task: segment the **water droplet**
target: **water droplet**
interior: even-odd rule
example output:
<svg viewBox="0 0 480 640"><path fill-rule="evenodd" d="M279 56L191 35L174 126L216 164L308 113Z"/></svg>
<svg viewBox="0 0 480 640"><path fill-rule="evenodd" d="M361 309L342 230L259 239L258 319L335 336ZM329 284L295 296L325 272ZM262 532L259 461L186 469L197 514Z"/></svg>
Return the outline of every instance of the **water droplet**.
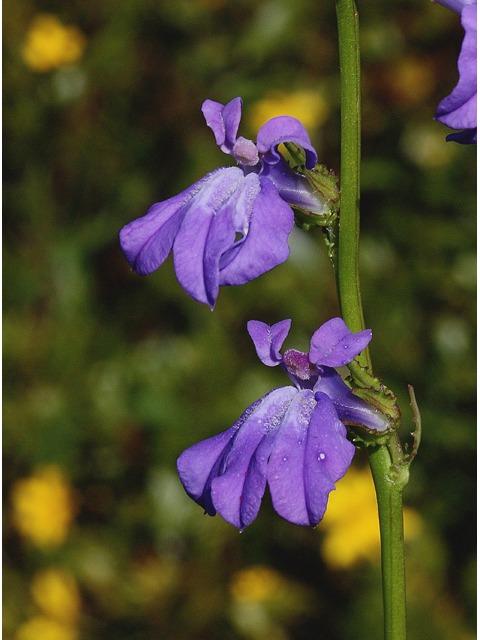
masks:
<svg viewBox="0 0 480 640"><path fill-rule="evenodd" d="M325 455L324 453L320 453L318 459L319 460L324 460L326 456Z"/></svg>

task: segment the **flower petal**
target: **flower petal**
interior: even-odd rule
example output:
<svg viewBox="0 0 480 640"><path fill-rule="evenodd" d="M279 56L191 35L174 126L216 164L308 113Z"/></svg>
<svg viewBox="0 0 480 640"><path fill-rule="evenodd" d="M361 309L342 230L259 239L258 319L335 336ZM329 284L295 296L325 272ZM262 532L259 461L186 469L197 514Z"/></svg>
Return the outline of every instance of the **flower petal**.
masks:
<svg viewBox="0 0 480 640"><path fill-rule="evenodd" d="M291 169L283 158L281 158L275 165L264 163L260 175L267 177L273 182L283 200L292 206L296 206L318 215L323 215L329 210L325 200L321 197L319 193L314 193L306 177L296 173Z"/></svg>
<svg viewBox="0 0 480 640"><path fill-rule="evenodd" d="M268 155L264 157L264 161L270 164L275 164L279 161L281 156L278 151L278 145L285 142L293 142L301 146L306 151L306 169L313 169L317 161L317 155L315 150L311 144L309 136L305 128L301 122L295 118L290 116L277 116L266 122L260 129L257 136L257 147L259 152Z"/></svg>
<svg viewBox="0 0 480 640"><path fill-rule="evenodd" d="M233 438L238 428L238 422L225 432L195 444L184 451L177 460L177 470L181 481L187 494L196 502L205 509L208 514L213 516L216 512L211 501L210 488L212 477L216 476L223 459L233 443Z"/></svg>
<svg viewBox="0 0 480 640"><path fill-rule="evenodd" d="M167 257L172 247L176 235L183 221L185 214L185 208L192 199L208 182L212 174L208 174L204 178L176 196L162 202L152 205L144 216L133 221L123 227L120 232L120 243L121 249L130 265L139 275L148 275L157 269Z"/></svg>
<svg viewBox="0 0 480 640"><path fill-rule="evenodd" d="M453 133L446 136L446 141L455 141L461 144L472 144L477 142L477 128L472 129L467 129L463 131Z"/></svg>
<svg viewBox="0 0 480 640"><path fill-rule="evenodd" d="M237 429L232 446L225 457L217 475L211 481L211 495L214 508L226 521L242 529L253 521L258 512L266 485L268 457L276 435L278 427L282 422L290 404L298 392L292 387L283 387L272 391L248 409L241 418L242 423Z"/></svg>
<svg viewBox="0 0 480 640"><path fill-rule="evenodd" d="M327 367L319 367L319 378L314 387L314 392L321 392L325 394L330 398L334 405L340 420L345 423L362 425L370 429L380 432L387 430L389 426L387 418L379 411L365 401L353 394L351 390L345 383L340 376L333 368Z"/></svg>
<svg viewBox="0 0 480 640"><path fill-rule="evenodd" d="M215 298L218 291L218 271L208 273L208 283L205 271L205 249L211 230L217 228L213 222L215 218L224 207L229 206L229 200L244 180L243 171L237 167L230 167L217 170L211 174L211 178L196 195L192 202L174 241L174 262L175 272L180 283L187 293L196 300L212 306L215 302ZM234 242L234 232L232 228L226 242ZM226 225L219 224L220 228L224 230ZM207 265L212 268L212 259ZM226 222L224 217L221 222Z"/></svg>
<svg viewBox="0 0 480 640"><path fill-rule="evenodd" d="M282 361L282 357L279 351L290 329L291 323L291 319L286 319L271 326L260 321L251 320L247 324L247 330L254 343L257 354L260 360L267 366L276 366Z"/></svg>
<svg viewBox="0 0 480 640"><path fill-rule="evenodd" d="M347 431L343 423L339 420L333 404L328 396L321 394L315 394L317 404L311 419L308 434L305 462L305 486L306 500L310 523L313 527L322 519L326 509L329 492L334 489L334 485L346 472L352 461L355 451L355 447L346 437Z"/></svg>
<svg viewBox="0 0 480 640"><path fill-rule="evenodd" d="M303 389L293 400L279 430L270 458L267 477L274 507L278 514L294 524L315 526L322 518L326 508L329 492L335 488L334 484L346 471L353 457L355 448L346 438L346 428L339 420L332 402L325 394L318 394L319 399L317 403L311 391Z"/></svg>
<svg viewBox="0 0 480 640"><path fill-rule="evenodd" d="M373 333L369 329L354 334L349 330L342 318L333 318L322 325L314 334L311 339L309 357L311 362L318 366L323 365L331 367L339 367L349 363L367 346L371 339Z"/></svg>
<svg viewBox="0 0 480 640"><path fill-rule="evenodd" d="M220 285L239 285L244 284L270 270L285 261L289 256L288 236L294 225L294 215L292 210L280 197L272 182L266 178L260 178L255 174L248 174L245 180L251 180L251 193L244 193L246 199L237 206L238 213L242 215L246 224L248 220L248 231L242 240L225 253L220 264ZM260 191L256 194L254 189L260 179ZM248 197L252 194L256 195L254 199Z"/></svg>
<svg viewBox="0 0 480 640"><path fill-rule="evenodd" d="M207 237L205 243L203 261L204 280L206 293L210 305L213 310L219 292L220 266L223 255L235 244L236 229L235 224L236 210L241 194L245 187L245 179L239 182L238 187L228 200L212 219Z"/></svg>
<svg viewBox="0 0 480 640"><path fill-rule="evenodd" d="M274 509L280 515L295 524L306 525L310 524L305 494L304 473L308 430L312 413L316 404L313 392L309 390L302 390L297 393L290 406L277 433L273 449L269 460L267 476Z"/></svg>
<svg viewBox="0 0 480 640"><path fill-rule="evenodd" d="M460 15L464 6L468 4L476 4L476 0L436 0L437 3L443 6Z"/></svg>
<svg viewBox="0 0 480 640"><path fill-rule="evenodd" d="M214 134L216 142L223 152L230 154L235 143L239 125L241 119L242 101L240 97L233 99L225 105L211 100L205 100L202 106L202 110L207 124L212 130Z"/></svg>
<svg viewBox="0 0 480 640"><path fill-rule="evenodd" d="M462 23L465 30L465 34L458 60L459 80L451 94L442 100L438 106L435 117L444 124L455 129L475 129L477 125L477 27L476 23L477 11L477 4L463 6L461 15Z"/></svg>

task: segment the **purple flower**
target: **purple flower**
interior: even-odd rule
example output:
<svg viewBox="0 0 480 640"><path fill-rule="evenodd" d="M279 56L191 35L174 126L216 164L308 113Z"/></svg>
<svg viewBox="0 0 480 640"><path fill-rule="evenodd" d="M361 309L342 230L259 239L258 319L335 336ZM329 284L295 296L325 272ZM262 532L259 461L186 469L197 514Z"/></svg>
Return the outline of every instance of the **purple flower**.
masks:
<svg viewBox="0 0 480 640"><path fill-rule="evenodd" d="M306 178L292 171L278 152L279 143L290 141L300 145L306 151L306 167L310 169L316 165L317 157L306 130L297 119L287 116L274 117L259 129L256 143L237 135L241 117L242 99L235 98L225 105L207 99L201 107L207 123L213 131L216 143L225 153L233 156L239 166L222 168L213 171L178 195L152 206L144 216L126 225L120 232L120 246L131 267L140 275L150 274L160 266L173 248L175 272L180 283L187 293L198 301L214 307L220 285L241 285L259 276L285 261L289 255L288 236L294 224L294 216L290 205L299 206L319 214L324 213L327 208L324 202L315 195Z"/></svg>
<svg viewBox="0 0 480 640"><path fill-rule="evenodd" d="M344 475L353 458L355 447L347 438L345 423L366 425L372 431L383 432L389 427L381 413L353 394L334 368L350 362L364 349L371 339L370 329L352 335L341 318L334 318L320 327L312 337L309 354L290 349L282 357L280 350L290 328L291 320L285 320L270 327L260 321L250 321L247 326L260 360L268 366L282 365L294 385L275 389L250 406L233 426L225 432L194 445L183 452L177 460L178 473L188 495L212 516L217 512L227 521L242 530L255 519L268 481L274 508L278 514L294 524L316 526L325 513L329 493L335 488L335 482Z"/></svg>
<svg viewBox="0 0 480 640"><path fill-rule="evenodd" d="M451 94L442 100L438 106L435 117L444 124L454 129L465 129L447 136L447 141L453 140L463 144L473 143L477 141L477 3L466 0L438 0L439 3L461 15L461 21L465 31L465 35L458 60L459 80Z"/></svg>

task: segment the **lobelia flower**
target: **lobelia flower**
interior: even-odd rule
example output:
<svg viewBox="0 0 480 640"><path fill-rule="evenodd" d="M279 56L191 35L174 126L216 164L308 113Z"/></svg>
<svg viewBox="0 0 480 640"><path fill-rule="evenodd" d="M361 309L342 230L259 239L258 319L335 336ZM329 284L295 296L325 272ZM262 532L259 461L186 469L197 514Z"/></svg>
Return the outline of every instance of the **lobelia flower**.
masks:
<svg viewBox="0 0 480 640"><path fill-rule="evenodd" d="M237 135L241 114L242 98L235 98L225 105L209 100L203 102L202 109L207 124L213 131L216 143L224 153L231 155L238 162L238 167L225 167L213 171L178 195L152 206L144 216L126 225L120 232L121 248L131 267L140 275L150 274L160 266L173 248L174 267L177 278L186 292L198 301L214 307L220 286L244 284L284 262L289 255L288 236L294 224L294 215L290 205L296 205L322 215L327 209L325 202L314 194L305 177L293 172L277 150L281 142L295 142L306 151L306 166L309 170L315 166L317 157L306 130L298 120L289 116L278 116L265 123L259 130L256 143Z"/></svg>
<svg viewBox="0 0 480 640"><path fill-rule="evenodd" d="M462 144L476 143L477 139L477 7L476 0L436 0L442 5L461 15L461 21L465 31L465 35L458 60L459 80L451 94L442 100L438 106L435 117L444 124L452 128L464 130L447 136L446 141L453 140Z"/></svg>
<svg viewBox="0 0 480 640"><path fill-rule="evenodd" d="M212 516L217 512L228 522L242 530L255 519L268 481L273 506L278 514L294 524L316 526L325 513L329 493L335 488L335 482L344 475L353 458L355 447L348 439L344 422L363 425L377 433L388 429L387 419L369 404L354 395L334 368L348 364L364 349L371 339L370 329L352 335L341 318L334 318L322 325L312 336L309 354L291 349L280 355L280 349L290 329L291 320L285 320L271 326L258 321L250 321L247 326L260 360L267 366L282 366L294 385L275 389L251 405L229 430L189 447L177 460L177 469L186 493Z"/></svg>

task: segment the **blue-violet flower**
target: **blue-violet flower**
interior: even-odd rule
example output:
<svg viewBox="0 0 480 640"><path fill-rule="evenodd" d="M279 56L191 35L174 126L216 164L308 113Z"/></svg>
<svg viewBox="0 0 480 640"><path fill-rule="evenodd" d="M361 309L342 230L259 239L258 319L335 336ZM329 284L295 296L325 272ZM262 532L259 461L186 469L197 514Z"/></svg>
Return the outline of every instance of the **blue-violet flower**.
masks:
<svg viewBox="0 0 480 640"><path fill-rule="evenodd" d="M453 140L462 144L476 143L477 139L477 7L476 0L436 0L442 5L461 15L461 21L465 34L458 60L459 80L451 94L442 100L438 106L435 117L444 124L454 129L464 129L446 136L447 141Z"/></svg>
<svg viewBox="0 0 480 640"><path fill-rule="evenodd" d="M207 124L213 131L216 143L222 151L234 157L239 166L216 169L178 195L152 206L144 216L126 225L120 232L121 248L131 267L140 275L150 274L160 266L173 248L175 274L185 291L195 299L214 307L220 285L241 285L272 269L286 260L289 254L288 237L294 223L294 215L290 205L296 205L318 214L326 213L327 206L313 191L305 177L292 171L277 150L281 142L293 142L303 147L306 153L306 167L311 170L318 160L306 130L298 120L289 116L278 116L265 123L259 130L256 143L237 135L241 117L242 99L235 98L225 105L209 100L203 102L202 109Z"/></svg>
<svg viewBox="0 0 480 640"><path fill-rule="evenodd" d="M363 425L377 433L388 429L387 419L370 405L353 394L334 368L347 364L364 349L371 339L371 330L352 334L341 318L332 318L312 335L309 354L291 349L280 355L280 349L290 329L291 320L285 320L271 326L258 321L250 321L247 326L260 360L268 366L282 365L294 385L274 389L249 407L235 424L226 431L192 446L181 454L177 462L178 473L188 495L212 516L217 512L228 522L242 530L255 519L268 481L274 510L281 516L294 524L316 526L325 513L329 493L335 488L335 482L344 475L353 458L355 447L347 438L347 431L343 422Z"/></svg>

